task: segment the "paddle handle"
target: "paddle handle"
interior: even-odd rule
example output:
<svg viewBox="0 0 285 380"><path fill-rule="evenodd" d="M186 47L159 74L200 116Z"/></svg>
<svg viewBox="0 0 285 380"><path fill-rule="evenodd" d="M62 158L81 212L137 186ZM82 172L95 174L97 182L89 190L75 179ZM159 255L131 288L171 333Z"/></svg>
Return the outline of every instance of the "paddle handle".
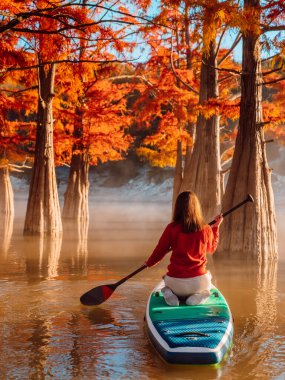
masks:
<svg viewBox="0 0 285 380"><path fill-rule="evenodd" d="M146 268L147 268L147 265L145 264L143 265L136 270L120 280L114 285L118 286L121 285L123 283L140 272Z"/></svg>
<svg viewBox="0 0 285 380"><path fill-rule="evenodd" d="M249 194L248 194L246 199L233 207L227 211L223 213L222 214L223 218L224 217L243 205L248 202L252 202L253 204L254 200L253 197ZM213 223L217 222L214 220L209 223L209 225L215 224Z"/></svg>

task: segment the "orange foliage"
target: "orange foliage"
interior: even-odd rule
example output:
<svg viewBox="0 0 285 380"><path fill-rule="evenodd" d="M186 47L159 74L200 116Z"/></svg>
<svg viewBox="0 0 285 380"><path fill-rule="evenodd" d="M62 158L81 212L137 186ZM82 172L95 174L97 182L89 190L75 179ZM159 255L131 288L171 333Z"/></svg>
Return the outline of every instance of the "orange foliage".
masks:
<svg viewBox="0 0 285 380"><path fill-rule="evenodd" d="M190 133L190 125L195 124L199 113L208 119L215 114L221 115L220 123L227 126L229 119L234 120L238 118L239 110L239 97L234 95L239 90L239 75L240 65L234 62L231 53L223 62L219 70L219 91L220 95L218 99L210 99L200 105L199 101L200 77L202 54L208 51L210 44L216 36L217 30L226 25L235 26L238 21L232 17L237 8L233 1L220 2L216 1L210 2L200 1L183 3L179 1L163 2L160 15L156 17L156 22L163 23L174 29L172 37L170 32L166 33L154 26L145 29L146 38L151 50L149 61L142 68L138 68L139 75L144 75L149 84L140 89L141 95L136 104L136 114L141 128L149 128L149 135L143 140L142 145L137 151L140 156L149 160L154 166L175 166L177 140L182 140L185 154L186 146L192 144L192 137ZM220 49L217 57L218 61L227 53L227 49ZM189 28L184 19L192 16L195 20ZM222 133L233 137L232 131L228 129L223 129ZM189 32L188 41L185 32L187 27ZM191 15L187 13L191 7Z"/></svg>
<svg viewBox="0 0 285 380"><path fill-rule="evenodd" d="M130 113L127 109L127 96L131 89L130 85L126 84L114 84L110 77L118 74L118 70L115 65L111 65L107 68L99 69L101 68L90 64L83 64L79 72L78 67L65 67L63 71L57 79L56 83L60 84L59 95L55 100L55 142L56 164L70 163L72 155L84 152L88 153L89 161L91 165L96 165L100 162L105 162L109 160L120 160L124 157L132 141L131 136L127 135L126 131L131 124L132 120ZM104 76L106 76L106 79L96 79ZM95 69L97 74L94 76ZM67 72L70 74L66 77Z"/></svg>
<svg viewBox="0 0 285 380"><path fill-rule="evenodd" d="M208 118L215 114L221 115L220 124L226 127L222 130L221 142L234 141L236 133L230 121L237 120L239 112L239 98L232 95L239 92L239 77L240 65L234 61L231 53L219 67L219 98L199 104L200 74L202 53L207 51L217 32L219 38L225 26L238 27L241 32L260 34L265 24L276 24L284 19L283 2L277 1L255 8L240 9L234 0L218 1L192 0L185 2L178 0L162 1L159 15L153 19L153 23L139 25L138 21L131 16L124 2L116 2L116 18L122 22L113 27L111 22L104 24L101 19L107 11L102 7L87 8L80 5L65 6L57 0L22 1L18 0L2 0L0 6L4 19L3 24L8 26L13 20L17 21L17 30L7 29L0 40L0 139L2 154L5 149L6 159L21 160L33 150L35 135L35 115L37 108L37 70L13 71L8 70L36 65L40 62L59 61L55 81L54 116L56 161L58 165L70 162L72 153L88 152L91 164L124 158L133 141L129 129L135 128L146 136L137 150L139 156L158 166L171 166L175 165L177 140L182 140L185 154L186 145L193 144L189 126L195 123L199 112ZM284 141L284 81L266 85L270 92L270 100L263 105L263 117L269 133ZM128 31L129 24L139 27L150 49L149 60L144 64L137 64L136 68L125 65L88 63L89 60L98 61L115 60L134 50L136 40L126 42L124 36ZM264 82L274 82L283 77L284 51L266 66L263 71L273 71L264 77ZM117 82L114 77L124 75L126 71L138 80ZM135 89L139 95L133 107L128 106L128 99ZM147 0L136 0L138 8L146 10L151 2ZM217 56L218 62L228 51L221 47ZM272 43L280 49L284 49L277 36ZM7 110L17 113L12 122ZM18 18L19 12L24 12L30 17ZM76 128L82 129L79 136L74 133ZM190 42L185 32L187 27L190 34ZM33 88L26 92L20 92L28 88ZM80 125L78 113L82 115ZM187 16L190 26L185 23ZM256 22L261 17L262 23Z"/></svg>
<svg viewBox="0 0 285 380"><path fill-rule="evenodd" d="M107 80L108 76L116 74L115 65L107 66L91 63L118 59L118 55L123 56L126 51L132 51L135 42L125 42L124 37L127 32L127 24L137 24L136 20L127 14L127 9L122 7L118 4L113 8L116 13L116 7L119 12L114 14L114 20L116 27L112 27L110 22L104 23L104 18L107 13L104 4L90 8L79 3L75 5L62 3L55 0L39 0L31 2L12 1L0 3L5 16L6 25L17 20L17 31L4 34L5 38L0 42L1 62L6 77L9 90L14 88L21 91L30 86L36 86L37 80L37 69L21 71L14 71L26 66L34 66L48 62L58 62L55 83L56 96L54 100L56 164L61 164L70 161L71 152L78 153L74 146L80 146L88 152L91 164L96 164L101 161L121 159L128 148L132 140L131 136L126 136L125 131L130 124L130 118L126 109L126 95L128 90L127 86L118 86ZM15 99L24 99L22 107L27 109L27 113L34 114L37 109L37 100L33 92L29 92L29 98L19 95L15 95ZM78 110L83 113L82 122L82 135L80 139L73 135L74 124ZM5 133L14 139L20 131L14 128ZM34 123L30 123L31 131L30 135L31 142L34 137ZM25 12L25 17L19 20L18 12ZM7 99L2 108L8 110ZM17 101L8 107L15 109ZM23 123L19 121L17 125L22 127ZM7 117L2 116L7 125ZM3 105L6 97L1 98ZM11 68L13 75L8 75ZM21 44L17 43L21 37ZM77 63L82 61L87 63Z"/></svg>

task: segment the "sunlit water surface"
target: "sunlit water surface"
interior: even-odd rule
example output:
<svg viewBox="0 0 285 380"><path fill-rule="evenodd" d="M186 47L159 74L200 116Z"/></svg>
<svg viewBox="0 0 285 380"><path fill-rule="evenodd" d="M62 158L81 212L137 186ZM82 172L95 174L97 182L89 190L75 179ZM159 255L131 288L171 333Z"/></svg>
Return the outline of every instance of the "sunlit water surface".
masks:
<svg viewBox="0 0 285 380"><path fill-rule="evenodd" d="M26 237L22 235L23 213L19 212L14 222L12 235L12 224L1 225L0 276L0 379L200 379L285 379L285 263L280 259L278 266L272 266L262 273L244 263L211 262L211 270L216 284L225 296L232 310L235 331L233 347L228 357L218 366L178 366L166 364L158 355L148 340L144 326L144 313L148 295L165 271L167 259L154 268L146 270L119 287L110 299L99 307L89 308L82 306L79 301L80 295L96 285L115 282L140 266L151 252L170 214L168 204L140 203L109 203L99 202L92 205L89 228L65 225L62 241Z"/></svg>

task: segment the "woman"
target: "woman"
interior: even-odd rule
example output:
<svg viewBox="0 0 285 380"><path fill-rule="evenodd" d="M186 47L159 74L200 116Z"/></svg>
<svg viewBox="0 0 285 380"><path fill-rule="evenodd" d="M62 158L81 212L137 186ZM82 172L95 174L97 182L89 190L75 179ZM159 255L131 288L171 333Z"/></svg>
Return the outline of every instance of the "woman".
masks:
<svg viewBox="0 0 285 380"><path fill-rule="evenodd" d="M206 266L207 260L206 253L213 253L217 247L219 236L219 227L223 219L222 214L218 215L215 220L215 224L211 227L205 223L202 213L200 203L194 192L190 191L186 191L179 194L176 201L172 223L168 224L152 254L146 262L147 267L151 267L158 263L171 249L172 252L167 273L164 277L165 286L162 290L166 303L171 306L179 306L179 301L178 296L187 297L185 301L187 305L195 305L204 303L210 295L211 283L211 274L207 271Z"/></svg>

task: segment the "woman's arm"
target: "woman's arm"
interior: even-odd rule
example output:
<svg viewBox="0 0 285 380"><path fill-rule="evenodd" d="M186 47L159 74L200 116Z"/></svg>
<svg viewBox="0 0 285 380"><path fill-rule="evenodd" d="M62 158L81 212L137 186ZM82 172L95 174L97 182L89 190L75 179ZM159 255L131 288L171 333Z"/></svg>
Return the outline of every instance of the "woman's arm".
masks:
<svg viewBox="0 0 285 380"><path fill-rule="evenodd" d="M159 241L156 247L151 255L145 263L148 267L151 267L155 265L160 261L161 261L166 254L170 251L170 230L171 228L169 224L165 229L159 240Z"/></svg>
<svg viewBox="0 0 285 380"><path fill-rule="evenodd" d="M210 253L214 253L217 248L219 240L219 227L223 220L223 218L222 214L219 214L215 219L216 222L209 228L209 233L207 247L207 252Z"/></svg>

